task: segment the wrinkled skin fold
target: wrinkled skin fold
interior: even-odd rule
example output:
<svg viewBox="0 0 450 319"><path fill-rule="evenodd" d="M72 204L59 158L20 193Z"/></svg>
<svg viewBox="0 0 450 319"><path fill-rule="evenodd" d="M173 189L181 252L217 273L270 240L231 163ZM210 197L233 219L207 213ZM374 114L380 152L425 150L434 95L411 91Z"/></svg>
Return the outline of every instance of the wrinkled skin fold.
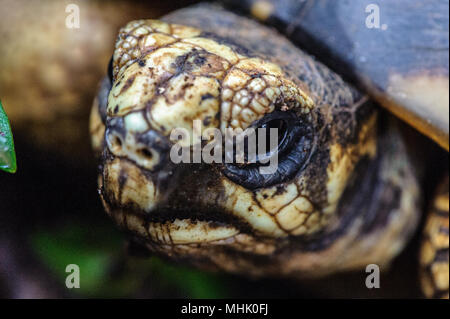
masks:
<svg viewBox="0 0 450 319"><path fill-rule="evenodd" d="M268 275L290 275L302 277L317 277L340 271L362 268L371 263L385 267L401 250L415 229L419 214L417 202L420 198L416 176L394 123L378 116L371 102L327 68L304 53L275 31L213 5L201 5L173 12L161 20L142 20L131 22L120 30L109 74L102 83L91 114L92 143L101 160L99 180L100 195L106 210L113 220L135 240L154 252L207 269L218 269L257 276ZM200 120L204 128L246 128L270 116L275 112L291 112L303 128L281 157L281 162L296 154L289 165L289 179L254 179L261 182L247 183L235 176L239 170L220 164L173 164L167 155L173 143L169 138L171 130L180 127L193 132L192 120ZM296 151L300 142L305 155L299 161ZM297 125L288 124L288 130Z"/></svg>

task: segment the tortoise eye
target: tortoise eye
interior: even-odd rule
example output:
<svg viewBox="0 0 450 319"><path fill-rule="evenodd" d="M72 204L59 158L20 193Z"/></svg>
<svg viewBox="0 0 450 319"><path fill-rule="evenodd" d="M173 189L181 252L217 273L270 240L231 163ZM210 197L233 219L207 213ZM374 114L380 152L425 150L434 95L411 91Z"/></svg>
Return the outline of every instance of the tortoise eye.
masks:
<svg viewBox="0 0 450 319"><path fill-rule="evenodd" d="M262 133L258 129L263 127L266 131L262 131L266 134L265 140L266 140L265 146L268 148L266 154L262 154L261 155L259 151L257 161L263 161L269 158L275 154L282 154L286 149L290 147L293 140L290 136L292 132L292 129L295 125L296 116L290 112L285 112L275 111L253 125L256 130L257 140L264 137L258 135ZM271 145L270 140L271 129L277 129L278 136L277 139L278 143L276 149L270 149L269 146Z"/></svg>
<svg viewBox="0 0 450 319"><path fill-rule="evenodd" d="M254 163L261 165L269 160L272 156L276 155L279 156L289 149L292 145L294 141L294 135L298 133L296 126L297 117L294 113L288 112L274 111L276 112L271 113L259 121L258 121L251 126L255 131L255 142L258 141L256 144L256 158L253 158L253 162L249 157L248 138L245 139L244 159L247 164ZM275 138L271 134L273 133L273 129L277 129L277 144L273 145L271 139ZM264 145L264 149L259 149L259 141L265 141ZM261 134L265 134L265 136L261 136Z"/></svg>
<svg viewBox="0 0 450 319"><path fill-rule="evenodd" d="M256 134L260 134L259 128L265 128L266 140L267 151L261 155L258 150L257 155L256 162L244 164L225 164L223 172L229 179L249 189L253 189L267 187L284 182L296 175L306 165L312 149L313 137L313 130L306 120L292 112L275 111L267 115L262 119L251 126L256 129ZM273 156L277 156L278 167L276 171L271 174L262 174L259 170L261 166L268 165L263 163L268 163ZM274 149L270 149L270 128L278 128L278 141L277 145ZM262 137L258 135L257 139Z"/></svg>

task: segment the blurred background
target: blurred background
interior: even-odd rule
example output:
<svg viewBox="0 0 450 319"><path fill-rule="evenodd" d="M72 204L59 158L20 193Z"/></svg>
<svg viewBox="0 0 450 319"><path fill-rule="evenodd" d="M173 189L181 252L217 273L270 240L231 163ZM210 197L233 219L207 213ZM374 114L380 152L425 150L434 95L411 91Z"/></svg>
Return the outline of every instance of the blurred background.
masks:
<svg viewBox="0 0 450 319"><path fill-rule="evenodd" d="M179 297L204 298L239 297L248 298L271 297L420 297L417 261L419 235L414 238L389 271L381 277L382 289L368 290L365 285L366 272L339 275L319 281L299 282L280 278L252 279L217 273L202 272L135 251L107 217L98 198L96 180L96 164L90 149L88 130L88 118L92 101L99 81L104 74L113 50L114 41L118 28L130 20L140 18L156 18L174 9L191 4L196 1L46 0L0 0L0 98L10 119L15 140L18 168L15 176L0 172L0 298L88 298L92 297L133 298L164 298ZM67 264L78 264L81 270L81 289L67 289L65 285L66 274L65 269ZM80 29L65 28L66 7L70 2L80 7Z"/></svg>

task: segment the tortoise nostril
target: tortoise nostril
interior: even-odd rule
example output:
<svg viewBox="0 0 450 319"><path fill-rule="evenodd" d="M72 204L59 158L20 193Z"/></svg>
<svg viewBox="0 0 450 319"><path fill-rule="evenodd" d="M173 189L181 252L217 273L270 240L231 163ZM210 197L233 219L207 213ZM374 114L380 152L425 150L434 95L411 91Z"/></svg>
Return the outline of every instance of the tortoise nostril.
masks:
<svg viewBox="0 0 450 319"><path fill-rule="evenodd" d="M140 148L142 149L138 150L138 153L144 157L145 159L150 160L153 158L153 152L145 148Z"/></svg>
<svg viewBox="0 0 450 319"><path fill-rule="evenodd" d="M123 143L121 138L119 136L115 135L112 135L110 139L110 148L113 153L120 153L122 150Z"/></svg>

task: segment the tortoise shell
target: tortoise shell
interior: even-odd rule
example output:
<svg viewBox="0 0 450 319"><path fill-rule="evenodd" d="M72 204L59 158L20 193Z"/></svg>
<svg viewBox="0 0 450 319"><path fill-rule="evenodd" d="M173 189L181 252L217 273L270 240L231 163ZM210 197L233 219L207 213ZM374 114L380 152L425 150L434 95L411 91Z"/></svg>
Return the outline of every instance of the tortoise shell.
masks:
<svg viewBox="0 0 450 319"><path fill-rule="evenodd" d="M435 0L423 2L418 0L380 1L375 4L370 0L353 2L348 1L244 0L224 0L227 6L247 13L267 24L275 26L294 42L326 64L349 81L355 84L367 92L385 108L435 141L445 149L449 151L449 25L448 2Z"/></svg>

